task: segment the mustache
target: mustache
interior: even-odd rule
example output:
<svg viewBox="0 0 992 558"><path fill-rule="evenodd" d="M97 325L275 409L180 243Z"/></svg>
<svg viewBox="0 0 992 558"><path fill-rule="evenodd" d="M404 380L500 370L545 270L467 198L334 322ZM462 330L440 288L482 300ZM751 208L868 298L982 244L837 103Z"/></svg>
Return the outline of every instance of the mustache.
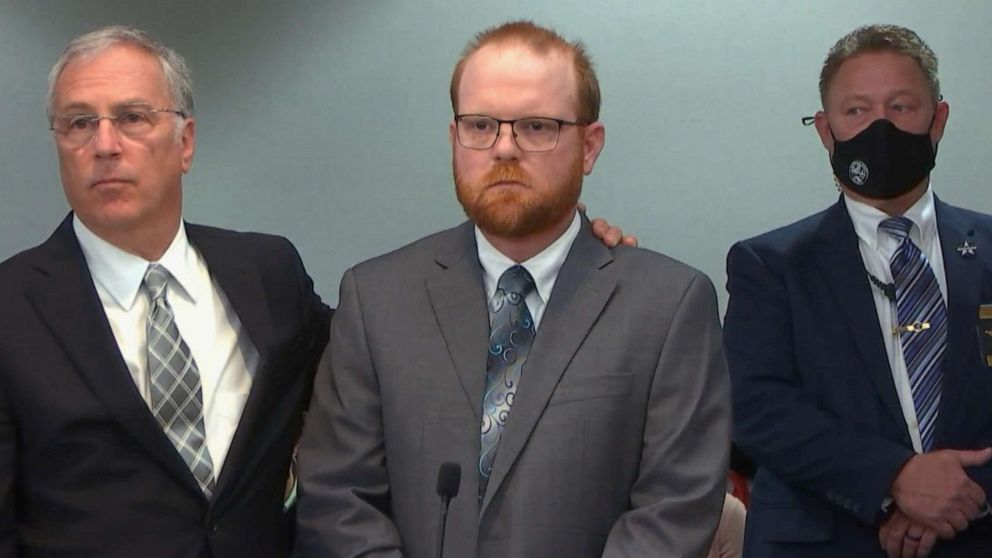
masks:
<svg viewBox="0 0 992 558"><path fill-rule="evenodd" d="M501 163L489 171L483 178L483 184L490 185L501 182L517 182L529 187L531 182L531 178L516 162L510 162L506 163Z"/></svg>

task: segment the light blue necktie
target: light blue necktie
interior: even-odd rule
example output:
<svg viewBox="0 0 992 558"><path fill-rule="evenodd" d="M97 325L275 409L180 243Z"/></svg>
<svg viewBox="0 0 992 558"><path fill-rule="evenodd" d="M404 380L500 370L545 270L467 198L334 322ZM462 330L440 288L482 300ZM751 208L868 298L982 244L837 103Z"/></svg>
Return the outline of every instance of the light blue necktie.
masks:
<svg viewBox="0 0 992 558"><path fill-rule="evenodd" d="M524 300L535 287L534 281L524 267L517 265L505 271L499 279L496 291L489 306L491 328L485 390L482 413L479 500L484 497L489 480L502 432L506 426L514 398L535 333L534 322Z"/></svg>
<svg viewBox="0 0 992 558"><path fill-rule="evenodd" d="M908 373L923 449L927 452L933 448L935 431L941 396L942 370L947 342L947 330L946 307L934 274L925 256L908 236L913 223L905 217L892 217L884 220L880 225L881 229L900 240L900 245L892 257L890 267L896 289L896 302L899 325L898 332Z"/></svg>
<svg viewBox="0 0 992 558"><path fill-rule="evenodd" d="M212 461L206 444L201 385L198 369L189 348L181 336L175 323L173 311L166 298L166 294L169 272L159 264L150 264L143 280L148 291L151 305L147 322L147 351L151 406L153 414L195 477L201 489L208 498L212 496L214 485Z"/></svg>

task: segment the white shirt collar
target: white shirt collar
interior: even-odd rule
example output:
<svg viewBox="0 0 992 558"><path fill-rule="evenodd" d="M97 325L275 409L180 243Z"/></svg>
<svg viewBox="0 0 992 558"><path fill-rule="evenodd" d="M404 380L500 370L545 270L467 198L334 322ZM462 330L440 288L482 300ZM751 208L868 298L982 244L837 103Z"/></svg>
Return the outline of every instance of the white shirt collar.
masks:
<svg viewBox="0 0 992 558"><path fill-rule="evenodd" d="M86 227L78 217L73 215L73 227L93 279L104 288L121 308L128 310L133 306L149 263L155 263L120 249L101 238ZM180 219L180 226L172 242L158 263L167 269L184 294L195 303L201 291L194 277L194 254L186 236L184 222Z"/></svg>
<svg viewBox="0 0 992 558"><path fill-rule="evenodd" d="M877 249L879 243L880 235L887 234L879 230L879 224L890 216L882 211L867 204L854 200L845 194L844 199L847 210L851 218L858 237L873 250ZM911 220L914 226L910 229L910 237L918 246L922 246L929 242L937 233L935 213L935 205L931 183L921 198L902 215Z"/></svg>
<svg viewBox="0 0 992 558"><path fill-rule="evenodd" d="M545 249L529 259L519 264L527 270L535 281L537 293L544 303L548 302L559 272L574 241L578 236L581 226L581 219L577 210L571 223L564 233ZM479 260L485 272L486 297L491 298L500 277L506 270L518 264L502 253L491 244L477 225L475 231Z"/></svg>

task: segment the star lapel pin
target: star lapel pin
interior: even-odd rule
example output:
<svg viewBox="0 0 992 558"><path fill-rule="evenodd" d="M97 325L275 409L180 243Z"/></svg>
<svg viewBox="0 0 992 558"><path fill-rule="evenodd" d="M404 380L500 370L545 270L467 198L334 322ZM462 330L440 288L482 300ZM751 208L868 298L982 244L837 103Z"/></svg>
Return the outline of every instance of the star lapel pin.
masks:
<svg viewBox="0 0 992 558"><path fill-rule="evenodd" d="M966 240L963 244L956 249L962 257L971 257L975 255L975 250L977 249L977 245L971 244Z"/></svg>

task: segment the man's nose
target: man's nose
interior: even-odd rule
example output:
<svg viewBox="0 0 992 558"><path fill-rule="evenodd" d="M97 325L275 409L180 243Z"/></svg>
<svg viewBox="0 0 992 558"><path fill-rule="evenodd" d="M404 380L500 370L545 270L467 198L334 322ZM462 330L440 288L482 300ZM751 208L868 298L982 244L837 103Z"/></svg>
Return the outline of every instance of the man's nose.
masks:
<svg viewBox="0 0 992 558"><path fill-rule="evenodd" d="M97 121L93 136L90 141L95 152L98 156L113 156L120 152L120 133L117 129L115 121L108 117L102 117Z"/></svg>
<svg viewBox="0 0 992 558"><path fill-rule="evenodd" d="M512 124L504 122L500 124L496 141L493 147L494 155L497 158L503 160L519 158L521 151L516 142Z"/></svg>

